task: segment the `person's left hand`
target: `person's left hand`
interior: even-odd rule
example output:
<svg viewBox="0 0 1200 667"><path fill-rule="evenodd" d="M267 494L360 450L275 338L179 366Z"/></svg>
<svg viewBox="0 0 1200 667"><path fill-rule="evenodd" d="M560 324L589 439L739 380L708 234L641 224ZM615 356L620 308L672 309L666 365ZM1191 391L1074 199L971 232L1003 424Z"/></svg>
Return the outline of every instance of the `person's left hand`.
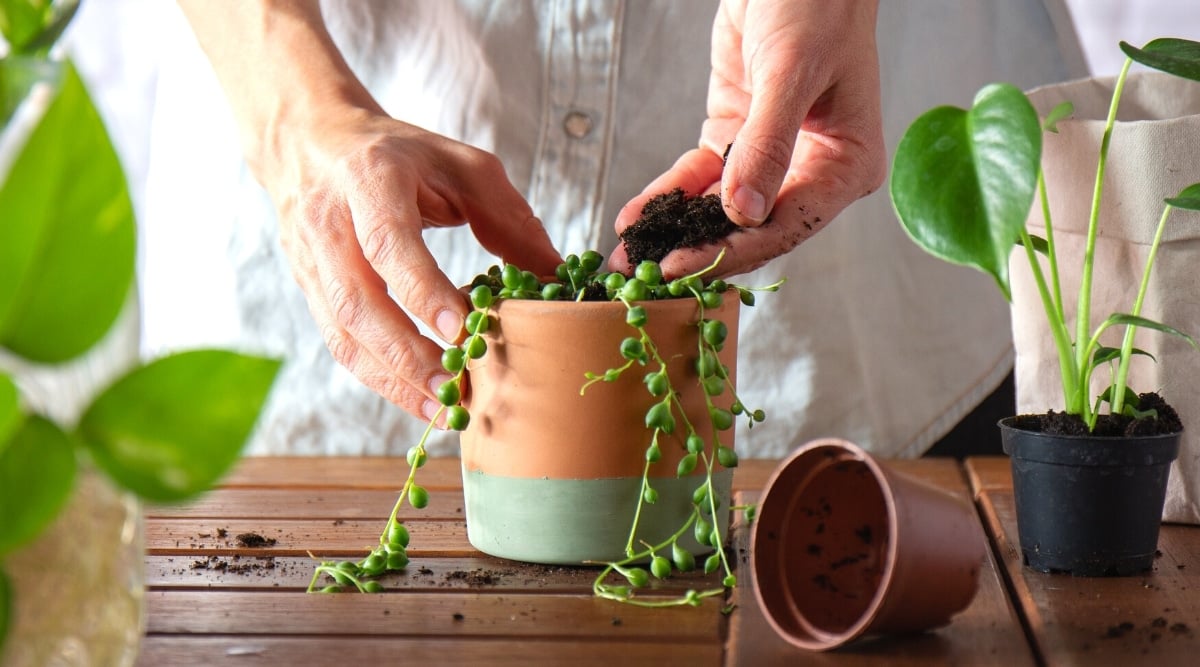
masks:
<svg viewBox="0 0 1200 667"><path fill-rule="evenodd" d="M637 220L645 203L653 196L680 187L690 195L720 193L728 217L743 228L717 244L673 251L661 263L665 276L676 277L704 268L724 247L727 253L713 275L731 275L747 272L789 251L821 229L846 206L880 187L886 174L886 155L881 126L879 70L875 39L876 1L828 2L821 0L722 0L714 25L707 116L697 148L688 152L621 210L616 222L618 234ZM621 244L610 257L610 268L627 273L633 271Z"/></svg>

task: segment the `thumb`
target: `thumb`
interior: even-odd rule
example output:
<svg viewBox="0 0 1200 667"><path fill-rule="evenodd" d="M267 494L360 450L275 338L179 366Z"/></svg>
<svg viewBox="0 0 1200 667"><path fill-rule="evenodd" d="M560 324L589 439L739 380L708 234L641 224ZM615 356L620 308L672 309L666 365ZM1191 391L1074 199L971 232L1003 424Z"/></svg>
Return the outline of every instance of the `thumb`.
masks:
<svg viewBox="0 0 1200 667"><path fill-rule="evenodd" d="M756 227L766 221L791 164L799 131L813 101L813 97L797 74L798 69L773 58L754 67L751 99L746 119L727 151L725 168L722 175L721 196L729 218L741 226Z"/></svg>

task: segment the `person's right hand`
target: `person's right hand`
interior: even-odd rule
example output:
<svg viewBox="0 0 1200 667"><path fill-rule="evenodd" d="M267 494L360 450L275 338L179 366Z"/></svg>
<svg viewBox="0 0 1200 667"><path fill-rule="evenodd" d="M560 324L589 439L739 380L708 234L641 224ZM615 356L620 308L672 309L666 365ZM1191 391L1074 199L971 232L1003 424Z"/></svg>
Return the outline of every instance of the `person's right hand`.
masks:
<svg viewBox="0 0 1200 667"><path fill-rule="evenodd" d="M376 392L415 415L430 419L438 407L435 390L451 376L440 365L441 346L423 336L401 307L437 331L447 343L459 339L469 304L440 269L421 237L424 227L468 224L483 247L504 260L538 273L552 273L561 259L525 200L509 181L499 160L493 155L388 117L347 67L325 29L316 0L261 0L230 4L185 0L182 4L234 107L250 167L269 193L279 213L281 241L316 324L335 359Z"/></svg>

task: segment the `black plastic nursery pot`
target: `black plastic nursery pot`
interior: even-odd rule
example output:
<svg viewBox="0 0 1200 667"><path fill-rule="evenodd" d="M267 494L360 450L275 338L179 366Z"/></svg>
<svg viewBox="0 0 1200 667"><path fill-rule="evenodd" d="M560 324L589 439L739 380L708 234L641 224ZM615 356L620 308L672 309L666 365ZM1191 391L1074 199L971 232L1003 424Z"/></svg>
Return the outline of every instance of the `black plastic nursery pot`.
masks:
<svg viewBox="0 0 1200 667"><path fill-rule="evenodd" d="M1023 428L1023 417L1010 417L999 421L1004 451L1010 456L1020 544L1025 565L1037 571L1085 576L1126 576L1149 570L1154 562L1170 465L1177 457L1182 433L1133 437L1102 437L1050 435Z"/></svg>

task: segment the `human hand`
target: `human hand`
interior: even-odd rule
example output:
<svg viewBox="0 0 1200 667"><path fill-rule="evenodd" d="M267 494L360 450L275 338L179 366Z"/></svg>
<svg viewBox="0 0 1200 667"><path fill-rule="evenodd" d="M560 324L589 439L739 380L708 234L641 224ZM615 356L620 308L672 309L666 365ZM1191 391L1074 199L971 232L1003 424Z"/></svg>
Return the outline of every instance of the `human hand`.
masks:
<svg viewBox="0 0 1200 667"><path fill-rule="evenodd" d="M310 131L289 133L295 140L280 148L281 158L258 168L279 212L281 241L316 322L333 356L370 388L412 413L430 419L437 408L436 388L450 377L440 365L441 346L422 336L401 307L435 329L447 343L458 340L469 307L463 295L440 270L421 237L423 228L468 224L483 247L505 261L548 274L562 261L528 204L509 181L499 160L490 154L376 113L342 111Z"/></svg>
<svg viewBox="0 0 1200 667"><path fill-rule="evenodd" d="M702 128L699 147L688 152L621 210L616 222L618 234L635 222L648 199L681 186L690 195L720 193L727 215L743 229L712 246L674 250L661 263L665 275L677 277L709 265L723 246L727 252L715 274L732 275L749 271L789 251L821 229L847 205L879 188L886 174L886 151L882 135L878 60L875 41L876 1L824 2L817 0L722 0L714 24L707 118ZM622 245L609 258L612 270L632 271Z"/></svg>

